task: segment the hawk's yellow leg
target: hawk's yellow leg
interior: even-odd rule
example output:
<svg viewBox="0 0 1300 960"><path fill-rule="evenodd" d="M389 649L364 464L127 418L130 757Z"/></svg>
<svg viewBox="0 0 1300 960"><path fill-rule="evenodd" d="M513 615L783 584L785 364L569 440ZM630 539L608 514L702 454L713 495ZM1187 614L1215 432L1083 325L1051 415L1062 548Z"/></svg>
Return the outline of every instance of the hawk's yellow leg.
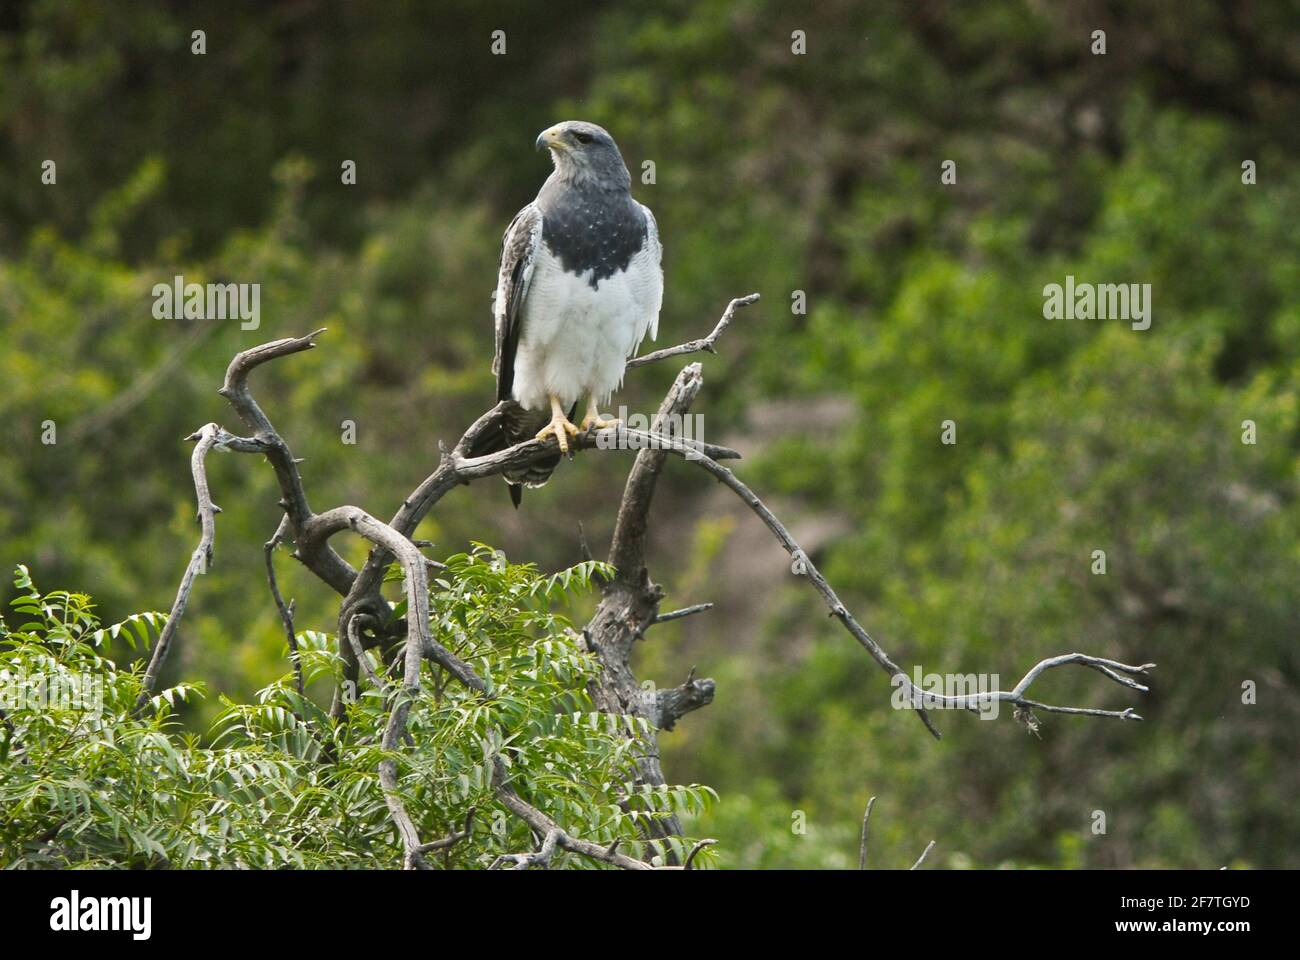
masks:
<svg viewBox="0 0 1300 960"><path fill-rule="evenodd" d="M570 435L575 437L579 434L580 430L568 420L558 398L554 395L549 396L552 412L552 419L545 427L536 434L536 439L541 440L552 434L556 437L561 452L569 453L568 439Z"/></svg>
<svg viewBox="0 0 1300 960"><path fill-rule="evenodd" d="M617 419L605 420L599 414L594 396L590 396L585 416L580 425L580 430L584 432L593 426L598 430L618 425L621 422Z"/></svg>

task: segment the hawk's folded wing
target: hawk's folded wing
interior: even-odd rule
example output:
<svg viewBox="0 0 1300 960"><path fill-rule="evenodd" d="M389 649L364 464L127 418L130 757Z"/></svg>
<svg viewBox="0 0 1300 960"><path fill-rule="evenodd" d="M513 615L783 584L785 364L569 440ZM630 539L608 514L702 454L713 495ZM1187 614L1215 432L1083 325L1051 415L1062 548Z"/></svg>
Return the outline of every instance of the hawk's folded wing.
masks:
<svg viewBox="0 0 1300 960"><path fill-rule="evenodd" d="M636 204L645 216L647 233L646 242L653 256L655 268L659 271L659 280L657 286L657 296L649 313L646 328L638 331L637 339L638 345L647 331L652 340L657 339L657 331L659 315L662 303L662 249L656 220L650 208L642 204Z"/></svg>
<svg viewBox="0 0 1300 960"><path fill-rule="evenodd" d="M499 269L498 285L494 300L495 332L495 353L492 369L497 378L497 401L511 400L514 374L514 361L520 334L523 302L532 276L536 250L541 238L543 217L534 204L530 203L517 213L504 234Z"/></svg>

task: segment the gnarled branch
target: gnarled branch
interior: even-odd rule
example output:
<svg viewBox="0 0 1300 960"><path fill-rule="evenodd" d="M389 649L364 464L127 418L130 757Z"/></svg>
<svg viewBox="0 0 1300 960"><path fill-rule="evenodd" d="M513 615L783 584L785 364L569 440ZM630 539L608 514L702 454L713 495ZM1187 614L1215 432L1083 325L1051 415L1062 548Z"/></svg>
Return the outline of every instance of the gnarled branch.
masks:
<svg viewBox="0 0 1300 960"><path fill-rule="evenodd" d="M716 687L715 682L709 678L696 679L694 667L682 685L658 691L655 695L655 714L654 721L660 730L671 731L679 719L687 713L702 708L712 702Z"/></svg>
<svg viewBox="0 0 1300 960"><path fill-rule="evenodd" d="M184 573L166 622L155 644L145 671L135 709L140 711L154 694L162 667L169 653L191 594L196 576L207 572L213 559L215 534L215 516L222 510L212 502L206 475L206 456L211 449L245 449L257 442L235 437L215 423L209 423L185 439L197 441L191 456L191 471L196 495L198 516L201 526L201 536Z"/></svg>

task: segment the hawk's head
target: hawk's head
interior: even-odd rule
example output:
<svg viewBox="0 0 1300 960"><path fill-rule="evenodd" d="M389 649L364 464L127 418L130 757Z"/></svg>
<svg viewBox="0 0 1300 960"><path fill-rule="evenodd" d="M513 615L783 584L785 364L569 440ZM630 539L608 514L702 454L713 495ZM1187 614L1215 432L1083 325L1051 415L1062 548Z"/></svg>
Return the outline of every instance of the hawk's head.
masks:
<svg viewBox="0 0 1300 960"><path fill-rule="evenodd" d="M602 186L627 188L630 184L630 176L617 145L611 135L603 127L583 121L566 121L557 124L542 132L536 140L536 149L549 148L559 176L571 182L593 182Z"/></svg>

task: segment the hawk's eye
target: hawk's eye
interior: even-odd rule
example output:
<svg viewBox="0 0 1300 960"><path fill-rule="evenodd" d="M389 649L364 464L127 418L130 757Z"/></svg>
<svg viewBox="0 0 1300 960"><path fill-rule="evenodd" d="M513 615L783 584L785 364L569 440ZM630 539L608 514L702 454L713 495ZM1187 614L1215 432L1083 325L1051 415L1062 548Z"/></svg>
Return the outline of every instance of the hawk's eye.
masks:
<svg viewBox="0 0 1300 960"><path fill-rule="evenodd" d="M585 133L577 132L575 135L575 139L582 144L589 144L593 142L594 138L592 135Z"/></svg>

